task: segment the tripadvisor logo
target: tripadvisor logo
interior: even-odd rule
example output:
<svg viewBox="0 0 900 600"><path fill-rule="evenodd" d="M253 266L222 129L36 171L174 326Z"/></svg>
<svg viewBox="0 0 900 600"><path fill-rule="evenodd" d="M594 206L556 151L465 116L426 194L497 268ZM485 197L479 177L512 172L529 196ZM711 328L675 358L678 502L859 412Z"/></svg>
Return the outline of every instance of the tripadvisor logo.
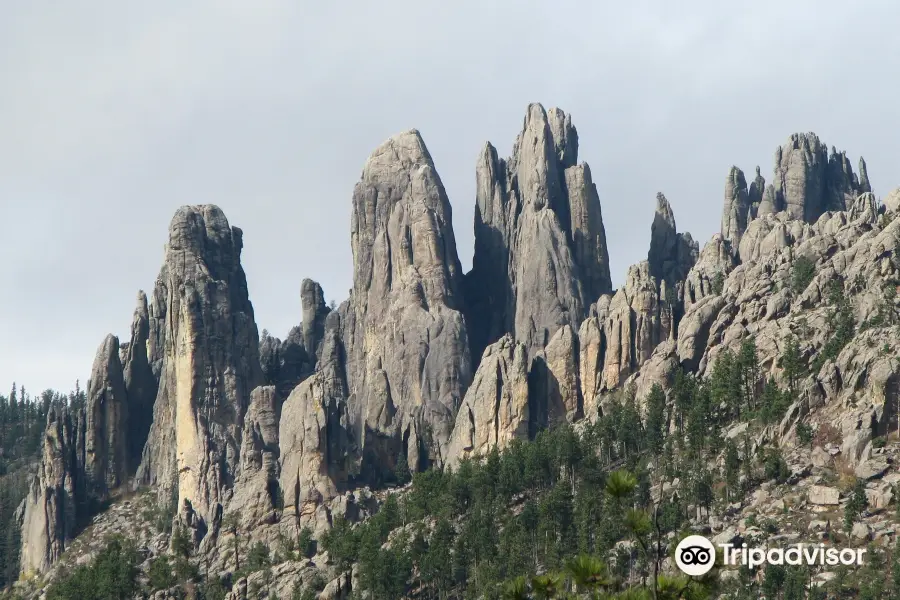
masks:
<svg viewBox="0 0 900 600"><path fill-rule="evenodd" d="M753 569L764 564L779 565L823 565L834 566L839 565L863 565L863 556L867 550L863 548L858 549L827 547L823 544L796 544L786 549L776 548L748 547L746 543L739 546L729 543L719 545L722 550L722 564L732 566L743 565ZM715 564L716 554L715 546L707 538L697 535L691 535L683 539L676 548L675 561L680 570L689 576L701 576L710 571Z"/></svg>
<svg viewBox="0 0 900 600"><path fill-rule="evenodd" d="M713 545L707 538L697 535L691 535L684 538L678 545L675 552L675 561L680 570L689 576L702 576L711 570L715 562L715 549Z"/></svg>

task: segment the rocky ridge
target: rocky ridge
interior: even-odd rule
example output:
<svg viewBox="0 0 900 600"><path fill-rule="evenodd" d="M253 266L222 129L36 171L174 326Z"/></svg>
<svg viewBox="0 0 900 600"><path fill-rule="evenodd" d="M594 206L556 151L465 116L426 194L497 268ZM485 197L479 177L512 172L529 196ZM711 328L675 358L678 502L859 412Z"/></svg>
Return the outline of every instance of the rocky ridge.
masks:
<svg viewBox="0 0 900 600"><path fill-rule="evenodd" d="M240 259L242 235L215 206L183 207L171 223L165 260L149 303L140 295L128 345L108 336L97 353L86 408L50 415L41 466L23 512L23 572L45 572L60 559L91 510L134 475L136 486L149 485L161 500L178 499L172 519L191 530L195 547L214 569L230 569L222 551L233 535L222 522L233 513L248 538L272 544L309 526L320 537L339 515L360 520L379 504L371 489L389 484L397 470L451 467L559 423L595 419L610 392L631 386L642 400L654 382L668 387L678 366L707 377L723 351L753 337L765 372L778 380L787 338L796 338L804 358L820 354L830 341L828 290L837 285L853 301L855 323L870 323L885 311L882 290L900 278L896 193L881 202L873 195L863 160L855 176L844 153L829 152L814 134L798 134L776 152L774 184L766 185L758 170L749 187L741 170L732 166L726 179L722 231L700 250L689 234L677 232L672 206L662 193L657 196L647 260L631 267L622 287L613 291L600 203L589 166L577 163L578 137L569 114L531 104L509 160L502 160L488 143L478 159L474 267L463 275L456 251L449 200L420 134L415 129L395 136L373 152L354 191L351 230L355 278L350 298L335 311L328 308L322 288L308 279L301 284L302 323L283 341L258 333ZM871 442L896 422L898 372L890 330L879 324L862 332L800 382L802 392L779 426L755 433L800 456L797 423L839 430L840 442L816 451L838 455L852 468L866 469L876 455ZM800 256L812 263L815 275L801 289L792 271ZM298 578L318 568L302 561L290 569ZM332 572L340 598L353 584ZM127 441L116 435L125 428L138 434ZM810 491L809 503L830 492ZM727 533L730 522L711 526Z"/></svg>

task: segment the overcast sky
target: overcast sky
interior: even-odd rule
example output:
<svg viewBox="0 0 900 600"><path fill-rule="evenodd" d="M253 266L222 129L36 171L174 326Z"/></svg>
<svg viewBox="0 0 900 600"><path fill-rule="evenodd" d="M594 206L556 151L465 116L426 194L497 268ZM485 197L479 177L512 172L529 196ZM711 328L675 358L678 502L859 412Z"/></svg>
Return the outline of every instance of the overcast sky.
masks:
<svg viewBox="0 0 900 600"><path fill-rule="evenodd" d="M259 327L281 337L300 320L300 282L305 276L321 281L328 299L344 300L352 279L349 224L352 189L370 152L389 136L412 127L420 129L451 199L461 262L470 268L473 243L474 165L482 144L489 139L507 156L530 101L571 112L580 137L580 159L590 163L601 199L616 286L622 282L627 266L646 257L656 192L663 191L672 203L680 232L688 229L702 243L718 230L726 171L735 163L751 178L756 164L770 180L774 150L794 131L812 131L856 160L864 154L876 193L882 195L900 183L897 74L900 70L896 31L900 8L894 0L737 2L461 1L305 2L297 0L158 0L154 2L5 0L0 11L0 391L16 381L35 393L48 386L67 390L89 375L93 354L107 331L127 340L137 289L150 289L161 264L170 216L182 204L216 203L245 234L244 264Z"/></svg>

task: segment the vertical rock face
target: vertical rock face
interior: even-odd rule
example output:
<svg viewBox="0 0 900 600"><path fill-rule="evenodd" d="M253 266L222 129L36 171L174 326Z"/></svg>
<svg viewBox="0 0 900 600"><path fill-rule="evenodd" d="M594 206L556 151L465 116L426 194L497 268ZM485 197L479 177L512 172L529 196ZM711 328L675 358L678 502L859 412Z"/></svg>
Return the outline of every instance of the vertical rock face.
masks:
<svg viewBox="0 0 900 600"><path fill-rule="evenodd" d="M736 167L732 167L726 180L725 201L722 219L721 235L738 257L742 237L753 220L784 211L790 219L814 223L827 211L844 211L852 206L860 194L871 191L865 161L861 159L859 164L860 176L856 176L844 152L837 152L833 146L830 152L814 133L799 133L791 136L787 142L776 150L773 183L767 186L757 166L755 179L747 190L742 172ZM750 259L746 256L739 256L742 262Z"/></svg>
<svg viewBox="0 0 900 600"><path fill-rule="evenodd" d="M278 433L281 450L280 473L280 485L283 495L285 515L294 515L299 526L313 517L318 506L324 501L328 501L346 488L354 473L356 443L352 430L347 402L348 390L344 377L342 344L340 338L340 321L338 313L331 313L323 339L319 370L294 389L282 408Z"/></svg>
<svg viewBox="0 0 900 600"><path fill-rule="evenodd" d="M748 190L748 200L750 204L750 214L752 218L756 217L766 189L766 183L764 178L762 177L760 167L756 166L755 178L750 184ZM727 182L726 185L726 202L728 197L727 190Z"/></svg>
<svg viewBox="0 0 900 600"><path fill-rule="evenodd" d="M844 153L837 153L833 148L830 157L827 148L814 133L793 134L788 142L776 151L774 177L776 199L792 218L814 223L822 213L831 210L845 210L849 200L854 199L859 192L859 184Z"/></svg>
<svg viewBox="0 0 900 600"><path fill-rule="evenodd" d="M707 296L719 294L722 290L716 290L716 286L724 283L724 279L735 266L734 252L730 243L720 234L715 234L699 254L699 258L688 274L685 284L684 303L684 314L688 311L691 306Z"/></svg>
<svg viewBox="0 0 900 600"><path fill-rule="evenodd" d="M251 528L261 523L273 521L279 502L279 436L280 402L277 390L274 386L262 386L254 389L251 393L250 403L244 421L241 445L240 461L234 488L234 494L229 505L230 511L239 513L246 527Z"/></svg>
<svg viewBox="0 0 900 600"><path fill-rule="evenodd" d="M577 334L569 324L558 329L544 350L532 360L529 376L530 434L532 438L538 431L566 422L572 423L584 417L584 412L579 373L579 347Z"/></svg>
<svg viewBox="0 0 900 600"><path fill-rule="evenodd" d="M231 227L220 208L212 205L180 207L171 222L165 260L154 289L154 309L151 313L150 358L151 368L159 368L160 384L154 407L154 418L137 477L138 481L157 485L161 497L167 498L173 489L177 489L179 507L188 501L198 516L207 522L220 507L222 491L232 485L238 459L242 423L252 389L262 381L258 347L259 338L240 260L242 231Z"/></svg>
<svg viewBox="0 0 900 600"><path fill-rule="evenodd" d="M663 194L659 193L657 197L657 204L651 229L651 240L648 255L648 265L652 276L659 282L666 281L670 288L675 288L685 277L696 261L699 249L689 233L678 234L673 211L670 204Z"/></svg>
<svg viewBox="0 0 900 600"><path fill-rule="evenodd" d="M495 448L503 448L516 438L527 438L529 434L530 415L529 404L528 362L526 346L513 342L511 335L506 335L486 349L472 383L458 412L454 429L446 451L447 463L451 468L464 458L481 455Z"/></svg>
<svg viewBox="0 0 900 600"><path fill-rule="evenodd" d="M724 207L722 217L721 232L722 236L736 247L739 243L740 237L746 229L748 216L752 205L744 174L738 167L732 166L726 178ZM760 192L760 201L762 190L758 190L754 181L754 193Z"/></svg>
<svg viewBox="0 0 900 600"><path fill-rule="evenodd" d="M452 227L451 207L440 179L419 133L413 130L394 136L372 153L354 190L351 237L354 262L354 284L345 313L347 320L344 333L353 422L363 453L364 471L373 477L392 469L399 453L406 452L409 465L415 470L441 461L440 449L447 440L460 403L471 378L469 347L462 307L463 280Z"/></svg>
<svg viewBox="0 0 900 600"><path fill-rule="evenodd" d="M649 262L644 261L629 268L625 285L617 291L606 306L598 304L595 318L604 333L602 338L605 342L605 352L599 353L597 359L602 366L599 387L601 391L618 387L649 358L657 345L668 339L672 333L672 308L666 300L664 290L650 272Z"/></svg>
<svg viewBox="0 0 900 600"><path fill-rule="evenodd" d="M307 376L315 369L314 359L310 359L304 346L301 326L293 327L284 341L271 336L264 330L259 343L260 360L265 384L276 386L278 395L284 398Z"/></svg>
<svg viewBox="0 0 900 600"><path fill-rule="evenodd" d="M43 448L43 453L38 472L32 480L30 489L26 498L22 528L21 571L26 575L45 571L61 556L76 529L78 510L77 490L80 485L77 461L76 432L71 415L65 410L52 409L48 415Z"/></svg>
<svg viewBox="0 0 900 600"><path fill-rule="evenodd" d="M479 159L476 171L476 214L474 268L467 276L467 299L471 323L473 356L478 357L486 346L508 332L532 352L540 351L561 326L579 324L589 301L611 291L608 255L599 199L587 164L577 164L577 134L569 116L559 109L546 110L537 103L528 107L523 129L514 145L512 157L507 161L498 159L496 150L488 143Z"/></svg>
<svg viewBox="0 0 900 600"><path fill-rule="evenodd" d="M154 402L158 391L158 381L150 365L148 353L150 330L150 314L146 295L142 290L138 295L137 305L133 318L131 332L131 340L124 351L123 371L125 390L128 406L128 462L130 470L137 467L152 423Z"/></svg>
<svg viewBox="0 0 900 600"><path fill-rule="evenodd" d="M302 309L303 313L302 323L303 339L304 345L314 364L319 355L319 345L324 335L325 321L330 309L326 304L323 290L318 283L309 279L304 279L301 288Z"/></svg>
<svg viewBox="0 0 900 600"><path fill-rule="evenodd" d="M573 258L581 268L583 289L587 302L593 302L603 294L608 293L612 290L611 277L609 267L609 256L599 197L591 176L591 171L586 163L565 169L565 180L570 202Z"/></svg>
<svg viewBox="0 0 900 600"><path fill-rule="evenodd" d="M119 342L115 336L108 335L98 350L94 360L89 383L85 413L85 428L83 468L87 493L93 498L100 500L105 499L109 491L125 483L129 472L128 419L128 407L125 381L119 355Z"/></svg>

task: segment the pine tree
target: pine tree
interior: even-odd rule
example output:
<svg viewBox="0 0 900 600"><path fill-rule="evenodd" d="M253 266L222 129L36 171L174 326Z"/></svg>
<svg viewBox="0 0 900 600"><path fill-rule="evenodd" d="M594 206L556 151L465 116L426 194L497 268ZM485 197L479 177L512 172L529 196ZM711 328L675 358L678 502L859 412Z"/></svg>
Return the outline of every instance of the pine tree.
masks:
<svg viewBox="0 0 900 600"><path fill-rule="evenodd" d="M650 451L653 452L657 459L662 450L666 424L665 413L666 397L662 388L657 382L651 389L646 399L646 425L645 425L647 445Z"/></svg>

